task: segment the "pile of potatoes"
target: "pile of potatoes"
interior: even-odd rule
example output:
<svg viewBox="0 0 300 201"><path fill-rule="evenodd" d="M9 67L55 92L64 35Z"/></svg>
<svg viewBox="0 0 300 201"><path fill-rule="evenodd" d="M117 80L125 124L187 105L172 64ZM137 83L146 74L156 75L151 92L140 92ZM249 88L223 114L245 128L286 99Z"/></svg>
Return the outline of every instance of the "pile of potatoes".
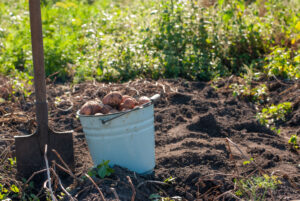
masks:
<svg viewBox="0 0 300 201"><path fill-rule="evenodd" d="M87 102L82 106L80 110L80 114L85 115L100 115L116 113L122 111L130 110L140 106L146 103L150 102L150 100L148 97L144 96L140 97L137 101L136 99L132 97L127 95L123 95L119 92L114 91L108 94L101 100L103 101L89 101Z"/></svg>

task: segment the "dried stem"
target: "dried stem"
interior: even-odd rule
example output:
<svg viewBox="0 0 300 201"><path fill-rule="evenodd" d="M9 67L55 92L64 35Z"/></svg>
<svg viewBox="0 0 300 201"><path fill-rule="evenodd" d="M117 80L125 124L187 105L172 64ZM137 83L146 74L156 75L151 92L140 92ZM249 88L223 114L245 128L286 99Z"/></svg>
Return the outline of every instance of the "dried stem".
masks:
<svg viewBox="0 0 300 201"><path fill-rule="evenodd" d="M66 164L58 152L54 149L51 150L56 154L56 155L61 162L65 167L67 169L68 169L69 172L67 173L71 173L70 174L74 179L75 176L72 172L68 165Z"/></svg>
<svg viewBox="0 0 300 201"><path fill-rule="evenodd" d="M105 201L107 200L105 199L103 194L100 189L92 178L87 174L84 175L92 182L92 183L96 188L98 191L102 200Z"/></svg>
<svg viewBox="0 0 300 201"><path fill-rule="evenodd" d="M49 189L52 200L55 201L56 199L54 195L52 190L51 181L50 170L48 161L47 156L47 148L48 148L47 144L45 145L44 158L45 162L47 171L47 175L48 179L47 182L48 180Z"/></svg>
<svg viewBox="0 0 300 201"><path fill-rule="evenodd" d="M56 172L55 173L54 169L51 169L51 170L53 174L57 179L60 186L60 187L65 194L69 197L71 201L75 201L75 200L71 195L64 187L62 184L60 179Z"/></svg>
<svg viewBox="0 0 300 201"><path fill-rule="evenodd" d="M136 191L132 182L131 178L128 176L126 176L127 179L131 187L133 193L131 199L131 201L134 201L135 200L136 192Z"/></svg>
<svg viewBox="0 0 300 201"><path fill-rule="evenodd" d="M147 183L152 183L164 185L170 185L164 182L152 180L148 180L143 182L142 182L137 185L137 188L139 188L143 185Z"/></svg>
<svg viewBox="0 0 300 201"><path fill-rule="evenodd" d="M35 175L39 174L43 172L47 171L47 169L43 169L38 171L37 171L32 174L25 183L25 185L29 183Z"/></svg>
<svg viewBox="0 0 300 201"><path fill-rule="evenodd" d="M233 161L234 161L236 172L237 175L240 175L239 172L236 162L233 157L231 149L229 142L229 139L226 140L229 151L230 156L230 160Z"/></svg>
<svg viewBox="0 0 300 201"><path fill-rule="evenodd" d="M228 190L230 191L227 191L223 193L215 198L214 199L214 200L218 200L222 197L228 194L230 195L237 200L241 200L241 199L232 193L232 190Z"/></svg>
<svg viewBox="0 0 300 201"><path fill-rule="evenodd" d="M228 138L226 137L227 142L228 142L235 146L242 155L243 157L249 161L254 164L261 173L265 173L265 171L264 171L260 168L258 164L257 164L243 153L241 149L239 148L237 144L232 141Z"/></svg>
<svg viewBox="0 0 300 201"><path fill-rule="evenodd" d="M110 189L113 193L116 199L116 201L120 201L119 197L115 189L114 188L110 188Z"/></svg>

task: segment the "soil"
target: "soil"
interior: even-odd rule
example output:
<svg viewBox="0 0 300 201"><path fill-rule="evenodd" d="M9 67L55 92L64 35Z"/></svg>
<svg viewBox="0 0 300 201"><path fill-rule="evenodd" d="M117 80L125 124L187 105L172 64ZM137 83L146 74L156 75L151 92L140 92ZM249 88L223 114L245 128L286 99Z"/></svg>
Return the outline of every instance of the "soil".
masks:
<svg viewBox="0 0 300 201"><path fill-rule="evenodd" d="M233 97L232 90L228 87L230 83L239 82L238 78L232 77L214 82L193 82L180 79L172 80L161 80L157 81L142 79L121 84L87 83L72 85L65 85L48 83L47 88L50 127L58 131L74 130L74 149L76 164L75 174L78 178L84 175L93 165L79 120L76 116L76 112L86 101L104 97L108 92L116 90L131 96L151 96L157 93L161 93L161 98L155 105L156 166L153 173L149 175L139 175L121 167L114 167L115 173L104 179L93 177L107 200L114 200L115 196L110 188L114 188L121 200L131 200L132 194L132 189L128 181L127 176L131 178L136 191L136 200L149 200L149 195L158 194L164 197L179 197L184 200L238 200L235 196L234 178L248 178L265 174L278 176L282 183L275 190L267 192L266 200L295 200L300 199L300 158L299 151L292 148L288 143L289 137L293 134L300 135L300 82L268 81L270 103L276 104L287 101L292 102L293 110L286 121L278 123L281 133L277 134L268 128L259 124L255 117L258 110L262 107L246 100ZM7 185L19 180L16 174L16 167L9 165L7 159L14 156L14 145L13 136L32 134L36 127L34 105L34 93L28 98L22 98L22 94L17 94L9 100L6 89L0 104L0 164L0 183ZM99 193L92 183L88 179L77 183L68 178L63 180L63 184L71 186L71 195L79 200L99 200ZM176 178L167 184L161 182L170 177ZM253 157L254 162L246 165L242 163ZM1 84L7 84L6 78L2 78Z"/></svg>

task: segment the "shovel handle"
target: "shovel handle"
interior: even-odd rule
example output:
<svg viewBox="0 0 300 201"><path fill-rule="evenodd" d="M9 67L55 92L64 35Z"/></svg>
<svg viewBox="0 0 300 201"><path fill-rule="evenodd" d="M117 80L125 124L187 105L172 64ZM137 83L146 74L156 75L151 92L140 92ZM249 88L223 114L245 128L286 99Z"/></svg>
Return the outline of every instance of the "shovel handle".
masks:
<svg viewBox="0 0 300 201"><path fill-rule="evenodd" d="M47 145L48 133L48 111L46 99L46 86L45 79L44 60L43 41L42 30L41 11L40 4L40 0L29 0L30 20L31 31L32 51L33 58L34 74L34 81L36 101L36 115L38 126L38 133L40 138L40 142L43 147L46 143Z"/></svg>

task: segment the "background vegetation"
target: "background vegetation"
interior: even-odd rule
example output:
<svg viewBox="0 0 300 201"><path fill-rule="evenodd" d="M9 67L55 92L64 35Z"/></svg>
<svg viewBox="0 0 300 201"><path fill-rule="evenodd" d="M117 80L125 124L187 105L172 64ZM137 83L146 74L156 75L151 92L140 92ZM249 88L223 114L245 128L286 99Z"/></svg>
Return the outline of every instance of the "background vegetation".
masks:
<svg viewBox="0 0 300 201"><path fill-rule="evenodd" d="M172 0L77 0L42 0L42 11L46 74L52 78L56 77L58 81L68 81L77 82L94 79L101 81L124 81L138 77L164 78L181 77L193 80L210 80L219 76L244 73L248 69L261 72L270 77L274 76L284 79L300 78L300 4L298 0L221 0L214 2L208 1ZM33 73L28 5L28 0L2 0L0 4L0 73L22 80L31 80Z"/></svg>

